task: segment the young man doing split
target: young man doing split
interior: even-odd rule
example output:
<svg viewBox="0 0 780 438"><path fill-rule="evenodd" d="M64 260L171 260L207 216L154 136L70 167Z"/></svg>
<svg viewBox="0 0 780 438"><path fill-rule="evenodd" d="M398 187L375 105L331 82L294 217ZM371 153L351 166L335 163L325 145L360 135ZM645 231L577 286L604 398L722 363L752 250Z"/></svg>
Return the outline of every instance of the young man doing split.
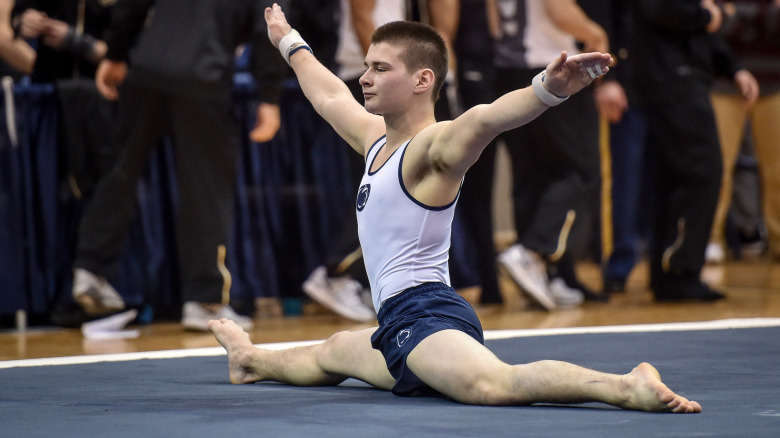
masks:
<svg viewBox="0 0 780 438"><path fill-rule="evenodd" d="M606 374L557 360L515 365L505 364L484 346L482 328L474 311L450 286L447 260L453 211L464 175L490 141L502 132L528 123L550 106L588 85L594 78L608 71L609 54L593 53L568 57L564 52L535 79L533 86L508 93L490 104L473 107L453 121L435 122L434 102L447 70L447 52L442 38L429 26L407 22L388 23L375 31L365 62L366 71L361 78L365 99L365 110L354 100L346 86L317 61L302 38L289 26L278 4L266 10L270 38L292 66L308 99L318 111L354 149L366 157L366 170L358 194L356 206L361 241L380 327L353 332L339 332L320 344L275 352L254 347L246 333L230 320L211 321L209 327L228 352L230 378L234 384L269 380L303 386L335 385L351 377L402 396L430 388L461 403L487 405L525 405L535 403L560 403L603 402L623 408L649 411L691 413L701 411L700 405L672 392L661 380L655 368L645 362L626 375Z"/></svg>

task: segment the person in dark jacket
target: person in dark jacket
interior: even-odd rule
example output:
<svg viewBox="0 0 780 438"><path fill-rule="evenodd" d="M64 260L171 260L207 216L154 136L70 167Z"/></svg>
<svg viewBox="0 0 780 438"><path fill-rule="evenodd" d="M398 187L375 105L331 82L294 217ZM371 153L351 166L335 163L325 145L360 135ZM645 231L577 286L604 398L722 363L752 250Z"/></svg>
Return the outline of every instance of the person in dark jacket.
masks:
<svg viewBox="0 0 780 438"><path fill-rule="evenodd" d="M209 319L225 317L248 329L252 327L251 319L236 313L229 305L230 275L224 263L233 222L234 195L240 128L232 112L231 92L236 49L248 41L252 48L252 69L260 90L257 127L252 134L254 141L269 141L279 128L278 100L285 67L268 41L263 12L270 2L251 0L120 0L114 5L111 25L106 34L107 53L96 74L96 85L105 98L119 101L118 137L123 143L122 154L114 168L99 184L81 223L75 263L73 296L90 314L108 313L125 307L122 298L107 281L115 270L134 211L137 183L152 150L166 133L171 134L175 152L179 200L176 224L180 282L184 304L181 322L186 329L205 330Z"/></svg>
<svg viewBox="0 0 780 438"><path fill-rule="evenodd" d="M674 301L681 300L710 301L725 297L699 280L719 192L722 169L720 149L710 96L710 89L716 72L732 78L738 69L735 58L716 33L722 21L722 11L712 0L644 0L632 3L636 26L634 46L637 54L630 66L639 103L647 119L648 144L656 161L654 186L655 196L652 237L650 245L650 286L657 301Z"/></svg>

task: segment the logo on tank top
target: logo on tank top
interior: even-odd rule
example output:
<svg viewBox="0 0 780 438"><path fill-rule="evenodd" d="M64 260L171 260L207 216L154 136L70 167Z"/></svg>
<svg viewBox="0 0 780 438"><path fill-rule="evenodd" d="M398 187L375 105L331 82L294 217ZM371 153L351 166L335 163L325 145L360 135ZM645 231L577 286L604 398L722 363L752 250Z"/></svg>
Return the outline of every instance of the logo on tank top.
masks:
<svg viewBox="0 0 780 438"><path fill-rule="evenodd" d="M399 331L396 337L397 344L399 348L403 346L411 337L412 332L411 328L407 328L400 331Z"/></svg>
<svg viewBox="0 0 780 438"><path fill-rule="evenodd" d="M369 197L370 191L370 184L366 184L361 186L358 193L356 205L357 211L362 211L366 205Z"/></svg>

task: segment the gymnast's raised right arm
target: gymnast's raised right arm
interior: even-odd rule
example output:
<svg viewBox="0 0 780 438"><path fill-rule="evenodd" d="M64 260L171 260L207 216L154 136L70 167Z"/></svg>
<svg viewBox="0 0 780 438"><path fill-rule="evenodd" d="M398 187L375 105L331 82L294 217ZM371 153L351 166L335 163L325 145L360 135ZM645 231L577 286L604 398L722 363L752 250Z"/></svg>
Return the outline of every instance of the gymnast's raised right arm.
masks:
<svg viewBox="0 0 780 438"><path fill-rule="evenodd" d="M366 145L374 130L383 129L382 117L368 113L362 105L355 100L344 82L331 72L314 57L311 50L302 38L287 22L284 14L279 5L275 4L265 10L265 16L268 26L269 39L280 51L295 72L303 92L315 109L353 149L364 155Z"/></svg>

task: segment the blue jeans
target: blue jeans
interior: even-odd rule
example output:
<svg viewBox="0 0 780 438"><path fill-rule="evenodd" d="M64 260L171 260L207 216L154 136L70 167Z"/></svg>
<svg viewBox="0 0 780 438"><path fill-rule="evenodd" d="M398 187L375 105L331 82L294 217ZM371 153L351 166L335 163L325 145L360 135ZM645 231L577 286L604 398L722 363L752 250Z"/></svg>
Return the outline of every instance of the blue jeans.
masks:
<svg viewBox="0 0 780 438"><path fill-rule="evenodd" d="M640 255L641 241L647 237L649 226L648 216L652 197L646 186L649 167L647 141L647 123L643 112L636 108L630 108L623 116L620 122L610 125L610 142L612 174L612 208L611 215L613 230L613 250L604 269L604 279L623 282L630 274Z"/></svg>

